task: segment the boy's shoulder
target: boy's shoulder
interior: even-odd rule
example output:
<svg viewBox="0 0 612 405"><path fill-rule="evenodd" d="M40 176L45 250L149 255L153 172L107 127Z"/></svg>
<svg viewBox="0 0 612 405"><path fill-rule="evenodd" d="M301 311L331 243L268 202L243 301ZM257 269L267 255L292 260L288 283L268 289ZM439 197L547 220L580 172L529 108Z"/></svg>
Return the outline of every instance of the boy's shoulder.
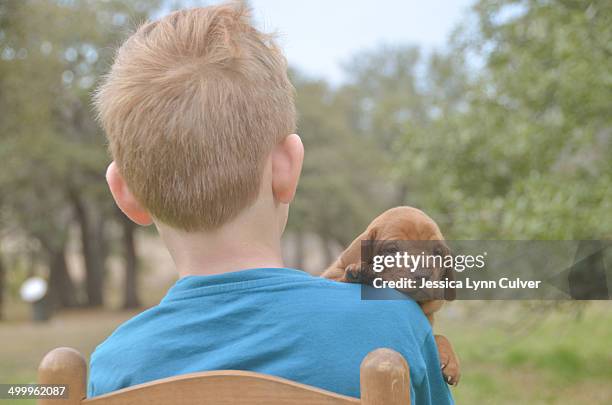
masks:
<svg viewBox="0 0 612 405"><path fill-rule="evenodd" d="M326 300L319 302L323 305L330 303L336 304L338 310L343 310L353 307L357 307L362 311L366 311L366 313L375 312L386 309L384 312L394 316L396 311L400 311L407 316L414 315L423 315L422 311L419 305L415 301L395 290L386 289L384 290L377 290L373 287L359 284L338 282L317 277L313 283L318 296Z"/></svg>
<svg viewBox="0 0 612 405"><path fill-rule="evenodd" d="M418 341L423 341L431 331L431 326L418 303L395 290L373 291L373 287L358 284L342 283L319 278L313 285L312 306L312 311L320 311L323 318L343 319L335 325L342 328L352 324L358 324L362 326L361 330L364 334L375 328L385 330L389 334L409 330ZM305 294L310 293L309 289L305 287ZM364 298L365 297L378 297L378 299ZM335 326L326 323L331 329Z"/></svg>

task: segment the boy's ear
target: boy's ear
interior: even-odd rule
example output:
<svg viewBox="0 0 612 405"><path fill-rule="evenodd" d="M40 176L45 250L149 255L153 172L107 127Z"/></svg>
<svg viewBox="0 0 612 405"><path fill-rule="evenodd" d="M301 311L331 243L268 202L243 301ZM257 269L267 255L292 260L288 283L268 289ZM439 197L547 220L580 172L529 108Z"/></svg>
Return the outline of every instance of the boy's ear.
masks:
<svg viewBox="0 0 612 405"><path fill-rule="evenodd" d="M304 148L300 137L296 134L292 134L287 136L275 146L271 154L272 164L272 189L274 197L278 202L288 204L293 200L297 187L302 167L304 155Z"/></svg>
<svg viewBox="0 0 612 405"><path fill-rule="evenodd" d="M138 202L131 192L122 176L119 172L116 164L113 160L107 168L106 178L109 188L117 205L126 216L136 223L143 226L149 226L152 222L152 218L148 211Z"/></svg>

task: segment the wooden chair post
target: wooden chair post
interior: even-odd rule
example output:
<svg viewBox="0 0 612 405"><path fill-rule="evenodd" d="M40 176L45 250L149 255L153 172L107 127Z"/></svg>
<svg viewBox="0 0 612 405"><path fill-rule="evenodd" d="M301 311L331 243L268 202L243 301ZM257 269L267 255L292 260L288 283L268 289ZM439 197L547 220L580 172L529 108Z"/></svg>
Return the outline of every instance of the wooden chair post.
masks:
<svg viewBox="0 0 612 405"><path fill-rule="evenodd" d="M39 366L38 371L38 384L62 384L68 386L68 398L58 401L57 399L38 399L38 405L47 405L56 404L59 402L63 405L80 405L82 400L86 398L86 383L87 373L86 362L82 355L77 351L73 349L65 347L60 347L51 351L44 357Z"/></svg>
<svg viewBox="0 0 612 405"><path fill-rule="evenodd" d="M371 352L362 361L360 369L361 401L362 405L403 405L410 404L410 384L409 367L402 355L390 349L382 348Z"/></svg>

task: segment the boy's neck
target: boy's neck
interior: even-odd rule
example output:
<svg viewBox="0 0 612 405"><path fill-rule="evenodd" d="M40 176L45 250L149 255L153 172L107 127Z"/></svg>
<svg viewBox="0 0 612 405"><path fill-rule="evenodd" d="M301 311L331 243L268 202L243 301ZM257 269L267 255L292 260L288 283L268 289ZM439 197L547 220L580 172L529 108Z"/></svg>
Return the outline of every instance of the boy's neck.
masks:
<svg viewBox="0 0 612 405"><path fill-rule="evenodd" d="M211 232L184 232L158 224L159 231L174 261L180 277L191 275L206 275L219 274L255 268L283 267L280 240L284 226L276 223L275 218L245 215Z"/></svg>
<svg viewBox="0 0 612 405"><path fill-rule="evenodd" d="M194 238L181 241L181 246L173 249L172 255L180 278L190 275L207 275L218 274L256 268L284 267L280 253L280 249L275 249L270 246L256 243L242 243L235 240L232 244L221 241L212 241Z"/></svg>

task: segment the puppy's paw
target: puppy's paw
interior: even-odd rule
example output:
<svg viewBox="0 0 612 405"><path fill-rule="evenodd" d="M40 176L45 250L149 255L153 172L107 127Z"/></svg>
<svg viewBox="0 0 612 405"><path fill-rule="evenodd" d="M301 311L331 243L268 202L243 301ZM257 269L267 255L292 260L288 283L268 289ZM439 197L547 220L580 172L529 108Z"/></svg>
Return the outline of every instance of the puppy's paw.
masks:
<svg viewBox="0 0 612 405"><path fill-rule="evenodd" d="M344 278L343 276L343 281L349 283L361 283L363 280L361 268L361 266L357 264L349 264L345 269Z"/></svg>
<svg viewBox="0 0 612 405"><path fill-rule="evenodd" d="M435 340L438 350L441 366L441 370L445 380L449 385L456 386L459 382L461 377L459 360L453 349L451 344L446 337L439 335L435 335Z"/></svg>

